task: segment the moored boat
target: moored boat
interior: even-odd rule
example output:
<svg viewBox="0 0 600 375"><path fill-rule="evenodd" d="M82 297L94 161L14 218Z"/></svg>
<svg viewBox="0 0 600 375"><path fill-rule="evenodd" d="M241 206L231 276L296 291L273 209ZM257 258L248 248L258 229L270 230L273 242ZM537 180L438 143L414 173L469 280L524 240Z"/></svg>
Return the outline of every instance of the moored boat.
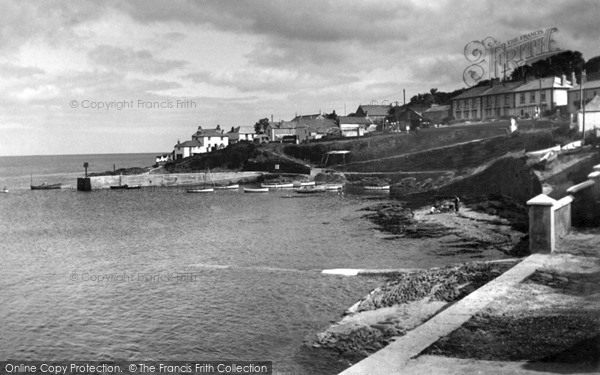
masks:
<svg viewBox="0 0 600 375"><path fill-rule="evenodd" d="M302 194L310 194L326 192L327 190L322 186L303 186L296 190L297 193Z"/></svg>
<svg viewBox="0 0 600 375"><path fill-rule="evenodd" d="M367 190L388 190L390 189L390 185L385 185L383 186L364 186L364 189Z"/></svg>
<svg viewBox="0 0 600 375"><path fill-rule="evenodd" d="M126 189L141 189L141 185L137 184L139 185L126 185Z"/></svg>
<svg viewBox="0 0 600 375"><path fill-rule="evenodd" d="M203 189L189 189L188 188L187 193L207 193L214 192L214 188L205 188Z"/></svg>
<svg viewBox="0 0 600 375"><path fill-rule="evenodd" d="M315 186L315 181L301 181L300 184L300 186Z"/></svg>
<svg viewBox="0 0 600 375"><path fill-rule="evenodd" d="M324 184L322 185L317 185L318 187L321 186L326 190L338 190L343 188L343 185L341 184Z"/></svg>
<svg viewBox="0 0 600 375"><path fill-rule="evenodd" d="M4 188L0 189L0 193L9 193L9 191L6 187L2 187Z"/></svg>
<svg viewBox="0 0 600 375"><path fill-rule="evenodd" d="M280 189L289 188L293 188L295 184L291 183L275 183L271 184L267 183L261 183L261 187L264 188Z"/></svg>
<svg viewBox="0 0 600 375"><path fill-rule="evenodd" d="M216 186L215 189L224 190L230 190L239 189L239 184L230 184L232 185L220 186Z"/></svg>
<svg viewBox="0 0 600 375"><path fill-rule="evenodd" d="M263 187L259 188L244 188L244 192L247 193L267 193L269 192L269 188L267 187Z"/></svg>
<svg viewBox="0 0 600 375"><path fill-rule="evenodd" d="M44 190L57 189L61 189L62 185L61 183L52 184L48 184L45 182L39 185L30 185L30 188L33 190Z"/></svg>
<svg viewBox="0 0 600 375"><path fill-rule="evenodd" d="M110 188L111 189L115 190L120 189L128 189L128 185L126 184L122 185L111 185Z"/></svg>

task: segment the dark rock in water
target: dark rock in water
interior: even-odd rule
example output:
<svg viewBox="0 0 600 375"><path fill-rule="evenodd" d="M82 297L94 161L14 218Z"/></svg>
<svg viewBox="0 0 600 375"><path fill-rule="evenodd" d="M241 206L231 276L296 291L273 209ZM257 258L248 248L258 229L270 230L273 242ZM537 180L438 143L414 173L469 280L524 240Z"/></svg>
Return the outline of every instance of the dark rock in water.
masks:
<svg viewBox="0 0 600 375"><path fill-rule="evenodd" d="M314 179L315 183L320 184L344 184L348 181L343 173L331 170L325 170L325 171L317 174Z"/></svg>
<svg viewBox="0 0 600 375"><path fill-rule="evenodd" d="M382 229L393 234L399 235L412 238L437 238L454 233L454 230L440 224L430 223L424 223L414 220L414 212L409 208L404 207L401 203L383 203L364 210L376 212L364 216L370 220L383 228Z"/></svg>

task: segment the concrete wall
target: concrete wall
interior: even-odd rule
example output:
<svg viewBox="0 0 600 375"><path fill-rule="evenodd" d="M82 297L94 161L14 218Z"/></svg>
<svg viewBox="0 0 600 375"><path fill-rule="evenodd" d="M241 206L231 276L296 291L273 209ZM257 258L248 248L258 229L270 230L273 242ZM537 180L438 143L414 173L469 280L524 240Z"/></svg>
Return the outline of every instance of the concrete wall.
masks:
<svg viewBox="0 0 600 375"><path fill-rule="evenodd" d="M600 165L596 165L593 172L588 175L588 180L571 187L566 191L568 195L558 201L544 194L540 194L527 202L529 209L529 232L530 252L535 253L549 253L554 251L557 242L569 232L571 225L588 227L592 226L596 227L600 226Z"/></svg>
<svg viewBox="0 0 600 375"><path fill-rule="evenodd" d="M91 189L98 189L106 188L117 185L140 185L144 187L192 186L206 184L225 184L233 182L247 181L251 181L255 180L265 172L226 172L224 173L190 173L182 174L153 174L133 175L111 176L104 176L90 177Z"/></svg>

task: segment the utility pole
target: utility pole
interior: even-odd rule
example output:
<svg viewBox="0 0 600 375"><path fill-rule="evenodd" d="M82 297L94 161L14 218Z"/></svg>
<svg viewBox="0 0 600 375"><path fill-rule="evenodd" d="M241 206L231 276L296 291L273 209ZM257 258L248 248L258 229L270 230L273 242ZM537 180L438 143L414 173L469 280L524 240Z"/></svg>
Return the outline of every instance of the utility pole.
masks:
<svg viewBox="0 0 600 375"><path fill-rule="evenodd" d="M585 111L584 96L585 92L583 88L584 82L585 84L586 75L586 71L582 69L581 75L580 90L581 96L580 94L581 99L582 117L582 146L585 142Z"/></svg>

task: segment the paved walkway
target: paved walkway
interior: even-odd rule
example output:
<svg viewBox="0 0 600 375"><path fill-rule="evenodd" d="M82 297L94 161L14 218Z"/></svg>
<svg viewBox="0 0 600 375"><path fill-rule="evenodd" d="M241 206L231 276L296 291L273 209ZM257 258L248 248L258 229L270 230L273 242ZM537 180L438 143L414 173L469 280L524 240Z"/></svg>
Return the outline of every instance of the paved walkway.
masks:
<svg viewBox="0 0 600 375"><path fill-rule="evenodd" d="M439 339L448 335L493 301L510 292L511 288L517 285L538 269L557 269L588 273L592 268L596 269L600 242L599 235L574 235L562 242L562 249L555 254L535 254L528 257L511 269L440 313L425 323L411 331L386 347L344 371L339 375L358 375L425 374L429 375L442 374L515 374L576 373L581 374L598 372L587 372L576 365L556 364L543 364L523 362L499 362L452 358L425 355L419 356L421 352ZM576 255L570 254L564 249L573 249Z"/></svg>

